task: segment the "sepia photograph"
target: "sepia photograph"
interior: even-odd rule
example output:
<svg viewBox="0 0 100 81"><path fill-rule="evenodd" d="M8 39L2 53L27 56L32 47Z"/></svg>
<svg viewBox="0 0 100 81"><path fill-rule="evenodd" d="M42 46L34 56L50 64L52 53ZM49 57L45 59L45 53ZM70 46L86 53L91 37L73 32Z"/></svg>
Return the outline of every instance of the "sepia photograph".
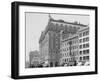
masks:
<svg viewBox="0 0 100 81"><path fill-rule="evenodd" d="M25 49L26 53L25 68L37 68L54 67L64 67L81 66L88 66L90 65L90 61L89 56L90 56L89 39L89 32L90 16L85 14L66 14L54 13L56 14L51 13L35 12L37 13L31 12L27 12L25 13L26 31L26 45Z"/></svg>

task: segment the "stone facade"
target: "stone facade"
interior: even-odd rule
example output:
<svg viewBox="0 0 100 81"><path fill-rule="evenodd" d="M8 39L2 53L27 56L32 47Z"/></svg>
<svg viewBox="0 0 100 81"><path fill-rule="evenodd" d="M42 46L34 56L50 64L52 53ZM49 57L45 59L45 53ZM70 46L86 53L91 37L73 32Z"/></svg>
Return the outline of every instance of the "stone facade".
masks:
<svg viewBox="0 0 100 81"><path fill-rule="evenodd" d="M80 30L82 28L87 27L87 25L84 25L79 23L79 24L75 22L74 23L66 22L62 20L54 20L54 19L49 16L50 17L49 20L49 21L45 29L41 34L39 41L41 60L41 64L47 64L47 65L52 67L53 66L60 66L64 63L68 63L69 61L69 65L73 65L79 61L79 33L77 33L79 29Z"/></svg>
<svg viewBox="0 0 100 81"><path fill-rule="evenodd" d="M74 63L77 63L79 52L79 45L78 41L79 43L78 38L78 34L73 34L75 35L69 34L65 34L70 36L66 37L67 38L63 38L61 35L61 43L60 46L61 44L60 49L60 53L62 57L61 56L60 63L61 65L66 64L69 66L70 64L72 66L76 64ZM62 35L64 34L60 34Z"/></svg>
<svg viewBox="0 0 100 81"><path fill-rule="evenodd" d="M87 28L83 28L79 30L79 51L80 55L79 58L79 62L89 62L89 50L90 52L89 47L90 47L89 44L89 27L85 27Z"/></svg>

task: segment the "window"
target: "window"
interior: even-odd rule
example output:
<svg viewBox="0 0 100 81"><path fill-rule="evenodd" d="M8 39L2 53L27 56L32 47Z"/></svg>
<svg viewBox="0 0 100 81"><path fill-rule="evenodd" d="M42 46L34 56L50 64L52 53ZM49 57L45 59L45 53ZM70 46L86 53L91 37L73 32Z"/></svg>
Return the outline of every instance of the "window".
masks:
<svg viewBox="0 0 100 81"><path fill-rule="evenodd" d="M89 49L85 51L87 51L87 53L89 53Z"/></svg>
<svg viewBox="0 0 100 81"><path fill-rule="evenodd" d="M82 37L82 33L81 34L80 32L79 37Z"/></svg>
<svg viewBox="0 0 100 81"><path fill-rule="evenodd" d="M82 54L82 51L80 51L80 54Z"/></svg>
<svg viewBox="0 0 100 81"><path fill-rule="evenodd" d="M87 58L84 56L83 59L84 60Z"/></svg>
<svg viewBox="0 0 100 81"><path fill-rule="evenodd" d="M82 43L82 39L80 39L79 42Z"/></svg>
<svg viewBox="0 0 100 81"><path fill-rule="evenodd" d="M87 45L83 44L83 48L87 47L85 46Z"/></svg>
<svg viewBox="0 0 100 81"><path fill-rule="evenodd" d="M77 28L80 29L80 27Z"/></svg>
<svg viewBox="0 0 100 81"><path fill-rule="evenodd" d="M89 31L86 31L86 35L89 35Z"/></svg>
<svg viewBox="0 0 100 81"><path fill-rule="evenodd" d="M83 34L84 37L86 35L84 31Z"/></svg>
<svg viewBox="0 0 100 81"><path fill-rule="evenodd" d="M80 49L82 49L82 45L80 45Z"/></svg>
<svg viewBox="0 0 100 81"><path fill-rule="evenodd" d="M80 60L82 60L82 57L80 57Z"/></svg>
<svg viewBox="0 0 100 81"><path fill-rule="evenodd" d="M83 54L86 54L86 50L83 50Z"/></svg>
<svg viewBox="0 0 100 81"><path fill-rule="evenodd" d="M89 43L88 44L87 42L86 47L89 47Z"/></svg>
<svg viewBox="0 0 100 81"><path fill-rule="evenodd" d="M85 42L86 38L83 38L83 42Z"/></svg>
<svg viewBox="0 0 100 81"><path fill-rule="evenodd" d="M87 36L86 41L89 41L89 37L88 38Z"/></svg>
<svg viewBox="0 0 100 81"><path fill-rule="evenodd" d="M89 60L89 56L86 56L86 59Z"/></svg>

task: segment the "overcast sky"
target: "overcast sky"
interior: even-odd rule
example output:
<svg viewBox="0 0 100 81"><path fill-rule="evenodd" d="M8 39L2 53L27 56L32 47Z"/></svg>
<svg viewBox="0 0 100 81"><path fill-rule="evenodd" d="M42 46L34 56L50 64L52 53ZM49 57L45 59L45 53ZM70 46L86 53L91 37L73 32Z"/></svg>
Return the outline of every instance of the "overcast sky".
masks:
<svg viewBox="0 0 100 81"><path fill-rule="evenodd" d="M47 25L49 18L49 14L45 13L26 13L26 59L28 62L29 58L29 52L31 51L38 50L39 52L39 40L41 33L41 31L43 31ZM71 15L67 14L66 15L58 14L50 14L52 18L58 20L56 19L61 19L67 22L72 22L77 21L83 24L88 25L90 20L89 18L91 17L84 15L77 15L69 14Z"/></svg>

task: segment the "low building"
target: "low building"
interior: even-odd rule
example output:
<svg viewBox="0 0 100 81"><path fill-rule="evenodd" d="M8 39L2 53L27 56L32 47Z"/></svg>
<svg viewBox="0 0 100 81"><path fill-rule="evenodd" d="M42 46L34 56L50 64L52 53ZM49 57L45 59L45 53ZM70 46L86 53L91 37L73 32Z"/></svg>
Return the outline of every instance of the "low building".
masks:
<svg viewBox="0 0 100 81"><path fill-rule="evenodd" d="M31 51L29 55L30 67L35 67L39 65L40 63L40 56L38 51Z"/></svg>

